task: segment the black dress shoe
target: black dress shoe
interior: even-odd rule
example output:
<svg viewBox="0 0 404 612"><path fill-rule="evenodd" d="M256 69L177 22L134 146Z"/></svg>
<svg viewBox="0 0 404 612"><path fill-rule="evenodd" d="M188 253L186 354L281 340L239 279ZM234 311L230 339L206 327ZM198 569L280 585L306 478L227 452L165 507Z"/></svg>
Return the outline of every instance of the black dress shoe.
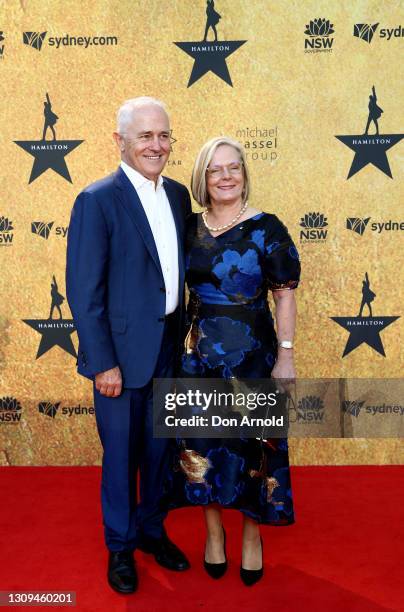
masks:
<svg viewBox="0 0 404 612"><path fill-rule="evenodd" d="M137 548L143 552L153 554L156 561L163 567L175 571L183 571L190 568L190 564L183 552L169 539L166 533L159 539L151 538L143 536L141 541L138 545Z"/></svg>
<svg viewBox="0 0 404 612"><path fill-rule="evenodd" d="M137 572L136 571L132 551L125 550L123 551L114 552L110 551L109 555L108 572L108 581L111 587L116 591L123 594L128 594L133 593L137 590L138 584Z"/></svg>
<svg viewBox="0 0 404 612"><path fill-rule="evenodd" d="M247 586L252 586L262 578L264 572L263 569L263 543L262 538L260 538L262 554L262 567L257 570L251 570L245 569L240 565L240 576L243 582Z"/></svg>
<svg viewBox="0 0 404 612"><path fill-rule="evenodd" d="M217 579L221 578L225 573L227 569L228 563L227 565L226 550L226 532L223 526L224 545L223 543L224 551L225 561L221 563L208 563L204 558L204 567L206 571L212 578Z"/></svg>

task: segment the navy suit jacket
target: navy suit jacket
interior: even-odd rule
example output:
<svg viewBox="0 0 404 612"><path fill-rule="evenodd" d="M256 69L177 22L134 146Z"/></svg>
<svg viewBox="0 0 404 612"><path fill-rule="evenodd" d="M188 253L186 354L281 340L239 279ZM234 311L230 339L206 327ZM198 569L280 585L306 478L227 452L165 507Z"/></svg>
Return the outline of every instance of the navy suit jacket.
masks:
<svg viewBox="0 0 404 612"><path fill-rule="evenodd" d="M160 350L164 326L166 296L163 276L155 243L145 212L136 191L120 166L117 172L89 186L78 195L73 208L69 227L67 251L66 285L67 297L79 337L78 372L91 379L97 373L119 366L122 372L124 386L128 388L138 388L147 384L152 377ZM190 194L185 186L164 176L163 184L172 210L177 232L178 246L180 322L183 314L185 269L184 252L185 219L191 212ZM180 343L180 328L177 336Z"/></svg>

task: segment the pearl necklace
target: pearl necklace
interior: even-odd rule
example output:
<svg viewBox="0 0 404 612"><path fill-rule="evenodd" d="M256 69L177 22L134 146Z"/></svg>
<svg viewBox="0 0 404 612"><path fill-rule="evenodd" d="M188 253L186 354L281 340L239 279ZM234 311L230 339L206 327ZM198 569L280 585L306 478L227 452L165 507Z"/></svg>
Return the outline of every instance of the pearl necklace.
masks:
<svg viewBox="0 0 404 612"><path fill-rule="evenodd" d="M202 219L206 228L211 232L219 232L225 230L234 225L247 209L248 207L248 202L245 202L245 203L235 218L228 223L224 225L216 227L213 227L209 225L207 221L207 217L208 211L204 211L202 214Z"/></svg>

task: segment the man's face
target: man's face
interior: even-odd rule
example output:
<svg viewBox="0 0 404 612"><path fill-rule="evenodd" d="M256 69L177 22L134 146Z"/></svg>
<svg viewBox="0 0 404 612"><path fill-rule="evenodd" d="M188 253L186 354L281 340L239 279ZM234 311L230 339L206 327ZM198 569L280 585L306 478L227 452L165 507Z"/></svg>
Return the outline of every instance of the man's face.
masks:
<svg viewBox="0 0 404 612"><path fill-rule="evenodd" d="M124 134L119 134L115 133L115 139L121 150L121 156L123 161L147 178L151 180L156 181L166 165L170 152L170 130L168 117L163 109L154 105L137 108L134 113L133 120L127 127Z"/></svg>

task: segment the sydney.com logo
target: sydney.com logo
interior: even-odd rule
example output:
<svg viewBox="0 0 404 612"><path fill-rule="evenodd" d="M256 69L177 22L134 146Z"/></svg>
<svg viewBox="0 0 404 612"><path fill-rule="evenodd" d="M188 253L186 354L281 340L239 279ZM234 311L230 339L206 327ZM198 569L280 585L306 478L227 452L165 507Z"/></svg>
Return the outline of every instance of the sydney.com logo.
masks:
<svg viewBox="0 0 404 612"><path fill-rule="evenodd" d="M47 32L36 32L28 31L23 33L23 43L39 51L41 51L43 44L48 44L48 46L56 48L78 46L86 49L90 46L114 46L118 45L118 37L110 35L96 36L72 36L68 34L61 36L50 36L47 38Z"/></svg>

